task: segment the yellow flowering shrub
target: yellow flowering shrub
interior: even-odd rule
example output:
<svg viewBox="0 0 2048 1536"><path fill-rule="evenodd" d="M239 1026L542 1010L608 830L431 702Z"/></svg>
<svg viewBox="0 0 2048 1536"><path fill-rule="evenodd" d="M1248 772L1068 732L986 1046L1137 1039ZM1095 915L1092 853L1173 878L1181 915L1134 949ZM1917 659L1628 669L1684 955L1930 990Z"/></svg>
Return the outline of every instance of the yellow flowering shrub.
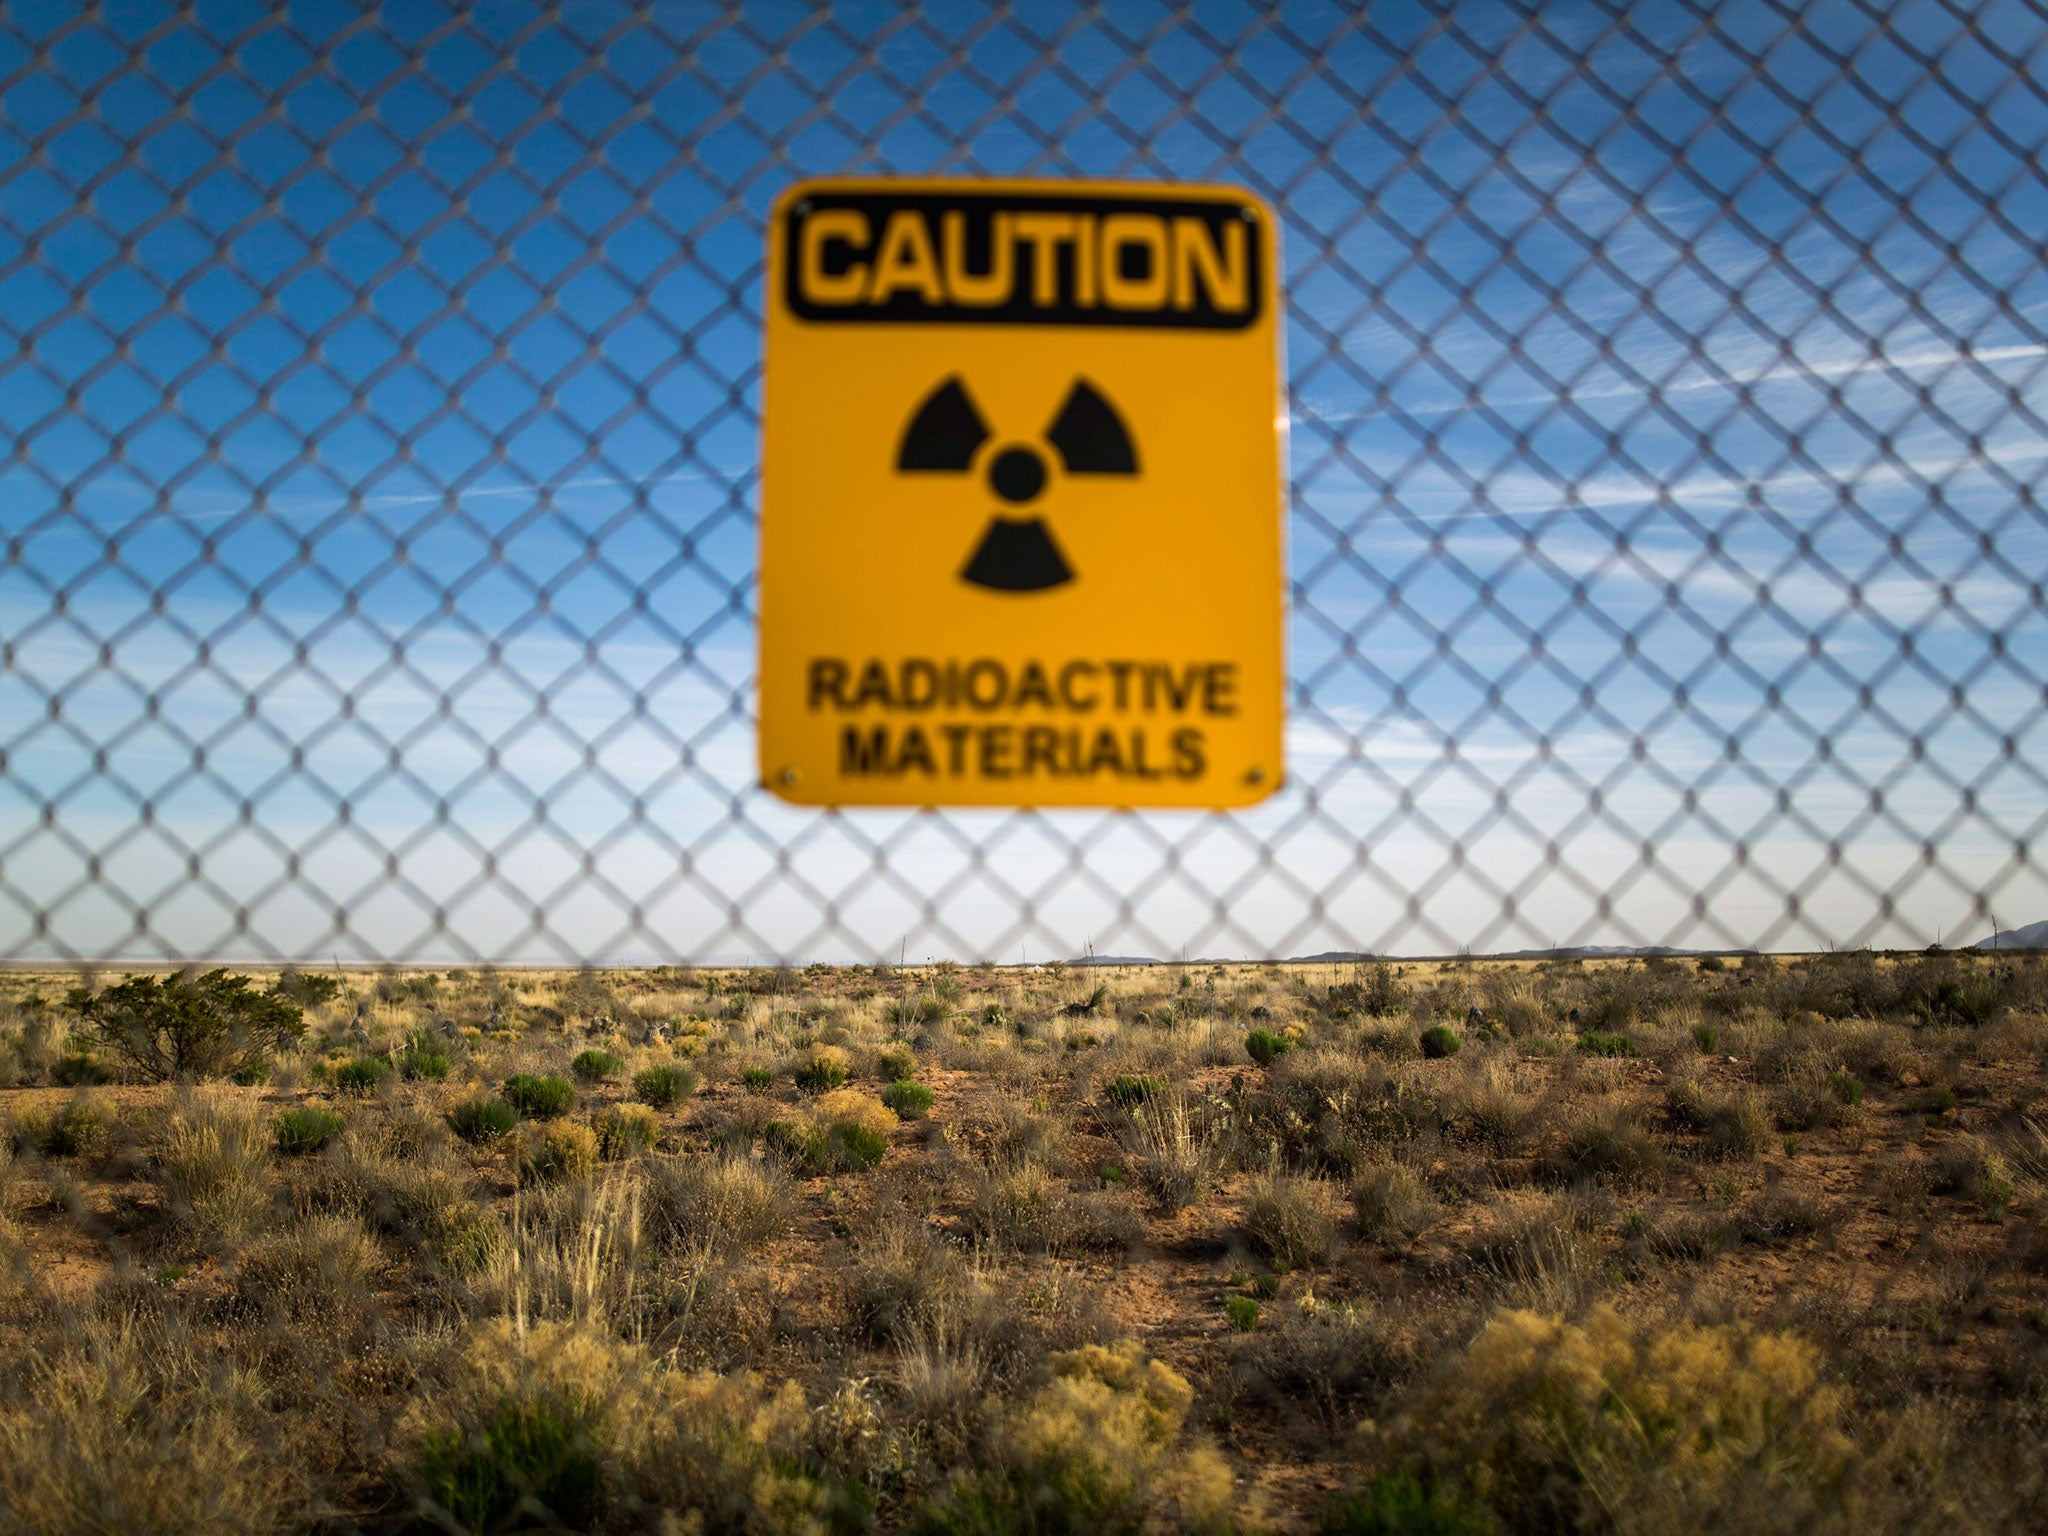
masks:
<svg viewBox="0 0 2048 1536"><path fill-rule="evenodd" d="M1364 1430L1369 1456L1411 1465L1474 1490L1515 1527L1655 1530L1714 1524L1743 1510L1822 1491L1846 1472L1854 1449L1845 1431L1846 1395L1821 1379L1819 1350L1795 1336L1742 1323L1632 1326L1610 1307L1599 1307L1578 1324L1523 1309L1498 1312L1466 1350L1420 1391L1394 1423Z"/></svg>

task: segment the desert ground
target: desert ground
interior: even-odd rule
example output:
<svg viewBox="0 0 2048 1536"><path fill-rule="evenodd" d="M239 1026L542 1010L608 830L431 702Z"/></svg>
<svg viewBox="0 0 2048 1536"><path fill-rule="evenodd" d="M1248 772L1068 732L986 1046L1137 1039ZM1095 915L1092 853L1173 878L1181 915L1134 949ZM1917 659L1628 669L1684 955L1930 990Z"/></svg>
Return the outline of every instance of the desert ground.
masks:
<svg viewBox="0 0 2048 1536"><path fill-rule="evenodd" d="M0 1531L78 1531L1262 1532L2027 1531L2048 1527L2048 956L1938 952L1502 962L542 971L224 968L228 977L24 968L0 974Z"/></svg>

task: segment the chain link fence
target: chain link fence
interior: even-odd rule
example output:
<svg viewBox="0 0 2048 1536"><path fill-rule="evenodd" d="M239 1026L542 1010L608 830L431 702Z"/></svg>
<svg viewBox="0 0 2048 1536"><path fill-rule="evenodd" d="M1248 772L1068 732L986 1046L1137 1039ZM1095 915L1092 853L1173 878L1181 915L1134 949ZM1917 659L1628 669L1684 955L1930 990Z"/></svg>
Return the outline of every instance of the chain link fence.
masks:
<svg viewBox="0 0 2048 1536"><path fill-rule="evenodd" d="M1606 943L1798 948L1963 939L2048 915L2039 839L2048 815L2048 525L2039 496L2048 430L2044 18L2038 7L1697 5L528 5L13 5L0 20L0 528L0 955L606 961L1444 952ZM1282 217L1292 579L1288 788L1249 815L799 813L754 784L752 621L764 213L793 177L843 171L1225 180L1258 191Z"/></svg>

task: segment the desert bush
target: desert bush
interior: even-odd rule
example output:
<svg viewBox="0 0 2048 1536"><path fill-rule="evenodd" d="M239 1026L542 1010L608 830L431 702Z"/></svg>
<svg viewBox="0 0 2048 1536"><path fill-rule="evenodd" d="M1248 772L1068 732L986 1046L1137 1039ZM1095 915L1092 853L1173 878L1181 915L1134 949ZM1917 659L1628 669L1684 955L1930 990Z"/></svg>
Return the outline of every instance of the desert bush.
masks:
<svg viewBox="0 0 2048 1536"><path fill-rule="evenodd" d="M499 1099L476 1097L459 1103L448 1113L448 1123L455 1133L465 1141L474 1144L483 1144L510 1133L518 1122L518 1112L511 1104Z"/></svg>
<svg viewBox="0 0 2048 1536"><path fill-rule="evenodd" d="M353 1097L366 1097L375 1093L379 1087L391 1074L393 1069L389 1061L381 1057L363 1057L348 1060L334 1070L334 1082L337 1090Z"/></svg>
<svg viewBox="0 0 2048 1536"><path fill-rule="evenodd" d="M641 1179L613 1170L597 1170L593 1176L524 1181L501 1236L468 1287L469 1299L479 1311L525 1321L540 1319L577 1322L630 1334L643 1334L653 1319L655 1269L647 1263ZM526 1127L520 1138L522 1146L548 1132L561 1133L585 1128L565 1123ZM594 1149L587 1145L570 1149L590 1169L596 1169Z"/></svg>
<svg viewBox="0 0 2048 1536"><path fill-rule="evenodd" d="M280 1112L272 1121L272 1139L278 1152L287 1156L300 1156L317 1152L327 1145L345 1124L342 1115L316 1107L297 1107Z"/></svg>
<svg viewBox="0 0 2048 1536"><path fill-rule="evenodd" d="M786 1171L774 1164L751 1156L702 1156L660 1160L649 1182L649 1210L657 1228L682 1241L723 1247L756 1245L781 1235L789 1223L796 1199Z"/></svg>
<svg viewBox="0 0 2048 1536"><path fill-rule="evenodd" d="M1586 1054L1598 1057L1627 1057L1636 1054L1635 1042L1632 1036L1623 1033L1589 1030L1581 1033L1577 1042L1578 1049Z"/></svg>
<svg viewBox="0 0 2048 1536"><path fill-rule="evenodd" d="M507 1079L503 1085L503 1098L523 1116L535 1119L551 1119L566 1114L576 1103L575 1090L569 1082L557 1076L521 1074Z"/></svg>
<svg viewBox="0 0 2048 1536"><path fill-rule="evenodd" d="M261 1064L271 1053L294 1046L304 1033L303 1011L285 996L254 991L251 978L216 969L200 975L134 976L104 990L73 989L66 999L93 1037L135 1073L149 1081L192 1081L231 1076Z"/></svg>
<svg viewBox="0 0 2048 1536"><path fill-rule="evenodd" d="M591 1123L599 1155L604 1161L619 1161L635 1157L655 1145L660 1136L660 1122L652 1110L641 1104L625 1104L607 1107L594 1116Z"/></svg>
<svg viewBox="0 0 2048 1536"><path fill-rule="evenodd" d="M1237 1359L1238 1374L1272 1397L1311 1409L1332 1432L1348 1429L1411 1370L1410 1350L1399 1341L1385 1318L1369 1305L1310 1305L1284 1309Z"/></svg>
<svg viewBox="0 0 2048 1536"><path fill-rule="evenodd" d="M1736 1232L1744 1242L1759 1246L1771 1246L1804 1236L1819 1229L1827 1218L1826 1209L1807 1193L1782 1187L1771 1189L1740 1212L1736 1224Z"/></svg>
<svg viewBox="0 0 2048 1536"><path fill-rule="evenodd" d="M1981 1136L1959 1135L1946 1142L1934 1155L1930 1186L1933 1193L1954 1195L1977 1201L1992 1213L2002 1215L2014 1200L2016 1192L2006 1158Z"/></svg>
<svg viewBox="0 0 2048 1536"><path fill-rule="evenodd" d="M599 1160L600 1146L598 1136L590 1127L570 1122L528 1126L517 1151L517 1165L520 1182L524 1184L544 1184L588 1177L594 1171Z"/></svg>
<svg viewBox="0 0 2048 1536"><path fill-rule="evenodd" d="M422 1142L420 1132L395 1115L356 1117L319 1158L296 1159L287 1174L292 1208L299 1217L338 1215L362 1222L378 1232L416 1243L422 1240L441 1210L459 1197L454 1171L445 1164L441 1145Z"/></svg>
<svg viewBox="0 0 2048 1536"><path fill-rule="evenodd" d="M909 1081L916 1076L917 1068L916 1058L907 1047L891 1046L877 1052L877 1067L885 1082Z"/></svg>
<svg viewBox="0 0 2048 1536"><path fill-rule="evenodd" d="M429 1433L421 1450L416 1475L423 1504L437 1522L450 1522L458 1530L481 1533L520 1528L538 1518L543 1525L585 1530L599 1510L602 1469L588 1413L572 1400L524 1401L507 1398L471 1427Z"/></svg>
<svg viewBox="0 0 2048 1536"><path fill-rule="evenodd" d="M1626 1104L1579 1112L1567 1123L1561 1143L1546 1162L1551 1176L1564 1179L1597 1178L1629 1187L1643 1183L1660 1171L1665 1163L1663 1151L1632 1110Z"/></svg>
<svg viewBox="0 0 2048 1536"><path fill-rule="evenodd" d="M1292 1048L1292 1041L1260 1027L1249 1032L1244 1042L1247 1053L1256 1064L1262 1067L1269 1066L1275 1058Z"/></svg>
<svg viewBox="0 0 2048 1536"><path fill-rule="evenodd" d="M399 1483L419 1521L430 1528L493 1531L536 1520L552 1529L647 1528L817 1536L861 1527L868 1500L824 1465L814 1442L814 1417L794 1381L773 1388L753 1374L692 1373L663 1365L589 1325L544 1320L522 1328L493 1323L459 1341L439 1370L424 1382L401 1426L401 1444L411 1447Z"/></svg>
<svg viewBox="0 0 2048 1536"><path fill-rule="evenodd" d="M616 1078L623 1072L625 1064L622 1058L610 1052L590 1047L578 1053L571 1063L571 1070L577 1079L586 1083L608 1082Z"/></svg>
<svg viewBox="0 0 2048 1536"><path fill-rule="evenodd" d="M1513 1530L1640 1530L1745 1528L1767 1501L1803 1500L1808 1508L1824 1508L1833 1482L1849 1464L1845 1396L1821 1380L1819 1353L1802 1339L1741 1324L1643 1323L1632 1326L1604 1305L1578 1324L1526 1310L1502 1311L1384 1427L1366 1434L1368 1457L1469 1491Z"/></svg>
<svg viewBox="0 0 2048 1536"><path fill-rule="evenodd" d="M447 1078L452 1070L452 1061L447 1053L428 1041L416 1040L398 1057L398 1068L402 1077L408 1081L439 1081Z"/></svg>
<svg viewBox="0 0 2048 1536"><path fill-rule="evenodd" d="M1862 1084L1852 1074L1826 1066L1825 1062L1806 1059L1787 1068L1784 1080L1773 1096L1774 1117L1780 1129L1798 1131L1837 1127L1857 1123L1861 1118Z"/></svg>
<svg viewBox="0 0 2048 1536"><path fill-rule="evenodd" d="M793 1078L799 1088L808 1093L821 1094L839 1089L847 1080L850 1067L849 1059L845 1051L836 1046L820 1045L812 1048L808 1058L794 1071Z"/></svg>
<svg viewBox="0 0 2048 1536"><path fill-rule="evenodd" d="M873 1167L887 1154L889 1134L898 1124L897 1116L877 1099L858 1090L843 1088L824 1093L804 1115L769 1123L765 1133L769 1146L806 1172L815 1173L831 1169L850 1172Z"/></svg>
<svg viewBox="0 0 2048 1536"><path fill-rule="evenodd" d="M1753 1089L1742 1088L1726 1095L1710 1098L1704 1107L1703 1148L1710 1157L1747 1160L1758 1157L1767 1147L1770 1137L1770 1119L1760 1096Z"/></svg>
<svg viewBox="0 0 2048 1536"><path fill-rule="evenodd" d="M751 1094L761 1094L767 1092L773 1083L773 1073L769 1069L758 1067L750 1067L742 1070L738 1075L738 1079L744 1089Z"/></svg>
<svg viewBox="0 0 2048 1536"><path fill-rule="evenodd" d="M178 1532L193 1536L228 1536L287 1527L301 1481L301 1470L286 1460L290 1444L264 1415L253 1379L220 1353L146 1313L108 1318L91 1336L12 1356L0 1377L0 1523L13 1531L85 1536L102 1532Z"/></svg>
<svg viewBox="0 0 2048 1536"><path fill-rule="evenodd" d="M882 1212L872 1233L859 1243L847 1272L848 1306L855 1329L877 1344L912 1337L929 1337L941 1323L944 1305L967 1286L965 1267L956 1254L900 1208Z"/></svg>
<svg viewBox="0 0 2048 1536"><path fill-rule="evenodd" d="M1455 1486L1402 1469L1379 1473L1360 1487L1340 1497L1325 1511L1320 1528L1322 1536L1497 1536L1501 1526L1482 1502Z"/></svg>
<svg viewBox="0 0 2048 1536"><path fill-rule="evenodd" d="M1351 1198L1362 1235L1370 1239L1396 1235L1411 1242L1439 1218L1443 1207L1422 1179L1400 1162L1382 1162L1366 1167L1352 1185Z"/></svg>
<svg viewBox="0 0 2048 1536"><path fill-rule="evenodd" d="M633 1077L634 1094L641 1101L658 1109L666 1109L695 1093L699 1085L698 1077L686 1068L667 1064L660 1064L642 1070Z"/></svg>
<svg viewBox="0 0 2048 1536"><path fill-rule="evenodd" d="M184 1228L214 1240L228 1239L248 1229L268 1202L265 1181L269 1135L256 1107L222 1091L188 1091L176 1102L151 1152L156 1178L175 1221Z"/></svg>
<svg viewBox="0 0 2048 1536"><path fill-rule="evenodd" d="M369 1285L379 1258L375 1244L359 1223L344 1215L324 1215L290 1223L260 1237L238 1259L234 1297L242 1310L295 1324L336 1323L361 1311L369 1299Z"/></svg>
<svg viewBox="0 0 2048 1536"><path fill-rule="evenodd" d="M930 1109L934 1101L932 1090L922 1084L905 1079L897 1079L889 1082L881 1094L883 1104L900 1116L911 1119L922 1118Z"/></svg>
<svg viewBox="0 0 2048 1536"><path fill-rule="evenodd" d="M854 1172L877 1166L887 1156L888 1139L867 1123L857 1122L834 1122L825 1127L825 1158L828 1166L841 1171Z"/></svg>
<svg viewBox="0 0 2048 1536"><path fill-rule="evenodd" d="M763 1129L763 1140L767 1150L783 1159L793 1170L808 1174L822 1173L826 1169L828 1156L824 1129L807 1118L790 1117L771 1120Z"/></svg>
<svg viewBox="0 0 2048 1536"><path fill-rule="evenodd" d="M1121 1140L1136 1163L1143 1182L1166 1209L1177 1210L1197 1202L1214 1184L1222 1164L1215 1131L1185 1091L1161 1086L1157 1092L1149 1093L1120 1130Z"/></svg>
<svg viewBox="0 0 2048 1536"><path fill-rule="evenodd" d="M1126 1074L1118 1076L1103 1086L1101 1091L1103 1100L1117 1109L1134 1110L1152 1099L1166 1094L1169 1086L1160 1079Z"/></svg>
<svg viewBox="0 0 2048 1536"><path fill-rule="evenodd" d="M1418 1042L1422 1055L1428 1059L1443 1059L1457 1054L1463 1045L1456 1031L1444 1024L1435 1024L1422 1031Z"/></svg>
<svg viewBox="0 0 2048 1536"><path fill-rule="evenodd" d="M339 978L321 973L307 973L292 967L285 967L270 990L304 1009L315 1009L330 1003L341 995L343 988Z"/></svg>
<svg viewBox="0 0 2048 1536"><path fill-rule="evenodd" d="M500 1223L487 1212L466 1204L454 1203L444 1207L435 1214L427 1233L426 1251L435 1265L444 1273L460 1277L473 1275L483 1270L503 1247L505 1233Z"/></svg>
<svg viewBox="0 0 2048 1536"><path fill-rule="evenodd" d="M1225 1305L1226 1315L1234 1329L1241 1332L1250 1332L1257 1328L1261 1318L1262 1309L1258 1298L1249 1295L1235 1294L1226 1298Z"/></svg>
<svg viewBox="0 0 2048 1536"><path fill-rule="evenodd" d="M116 1121L103 1107L91 1098L82 1095L69 1100L41 1129L38 1150L45 1156L90 1158L103 1156L113 1148Z"/></svg>
<svg viewBox="0 0 2048 1536"><path fill-rule="evenodd" d="M1037 1161L999 1165L978 1178L967 1218L977 1235L1015 1251L1063 1253L1087 1249L1127 1248L1138 1236L1137 1219L1116 1196L1098 1190L1076 1190Z"/></svg>
<svg viewBox="0 0 2048 1536"><path fill-rule="evenodd" d="M1193 1394L1185 1379L1128 1342L1111 1349L1099 1345L1053 1355L1043 1381L1005 1414L990 1463L956 1482L919 1514L913 1528L927 1536L1031 1536L1062 1532L1223 1531L1232 1515L1232 1482L1227 1466L1209 1445L1184 1440L1183 1429Z"/></svg>
<svg viewBox="0 0 2048 1536"><path fill-rule="evenodd" d="M1665 1111L1675 1127L1701 1133L1701 1154L1711 1159L1751 1160L1762 1153L1770 1141L1772 1122L1757 1091L1746 1086L1722 1095L1710 1091L1692 1078L1676 1078L1666 1086Z"/></svg>
<svg viewBox="0 0 2048 1536"><path fill-rule="evenodd" d="M50 1068L51 1081L61 1086L81 1087L103 1085L114 1081L117 1075L114 1067L105 1060L99 1050L79 1048L68 1049L53 1062Z"/></svg>
<svg viewBox="0 0 2048 1536"><path fill-rule="evenodd" d="M1601 1255L1586 1225L1586 1210L1554 1196L1509 1195L1494 1202L1469 1252L1486 1294L1520 1305L1569 1315L1582 1305L1598 1274Z"/></svg>
<svg viewBox="0 0 2048 1536"><path fill-rule="evenodd" d="M1498 1156L1512 1155L1522 1146L1532 1114L1532 1107L1525 1098L1512 1068L1499 1060L1485 1062L1454 1092L1456 1109L1475 1138Z"/></svg>
<svg viewBox="0 0 2048 1536"><path fill-rule="evenodd" d="M1337 1229L1326 1181L1285 1173L1269 1173L1255 1178L1246 1195L1240 1228L1254 1249L1272 1260L1295 1268L1326 1263L1335 1249Z"/></svg>

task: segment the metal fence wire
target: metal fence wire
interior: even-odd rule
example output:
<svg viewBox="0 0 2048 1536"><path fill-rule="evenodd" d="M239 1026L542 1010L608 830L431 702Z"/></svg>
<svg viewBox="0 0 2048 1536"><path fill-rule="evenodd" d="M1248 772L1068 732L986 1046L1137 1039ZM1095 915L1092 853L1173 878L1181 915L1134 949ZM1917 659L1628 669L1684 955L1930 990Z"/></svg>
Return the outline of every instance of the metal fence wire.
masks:
<svg viewBox="0 0 2048 1536"><path fill-rule="evenodd" d="M841 4L137 4L10 4L0 16L0 527L0 955L600 961L1417 952L1604 943L1801 948L1968 937L2047 914L2048 520L2048 262L2048 16L2031 4ZM753 611L764 217L781 187L820 172L1204 179L1250 187L1280 214L1291 440L1288 784L1249 814L804 813L754 783Z"/></svg>

